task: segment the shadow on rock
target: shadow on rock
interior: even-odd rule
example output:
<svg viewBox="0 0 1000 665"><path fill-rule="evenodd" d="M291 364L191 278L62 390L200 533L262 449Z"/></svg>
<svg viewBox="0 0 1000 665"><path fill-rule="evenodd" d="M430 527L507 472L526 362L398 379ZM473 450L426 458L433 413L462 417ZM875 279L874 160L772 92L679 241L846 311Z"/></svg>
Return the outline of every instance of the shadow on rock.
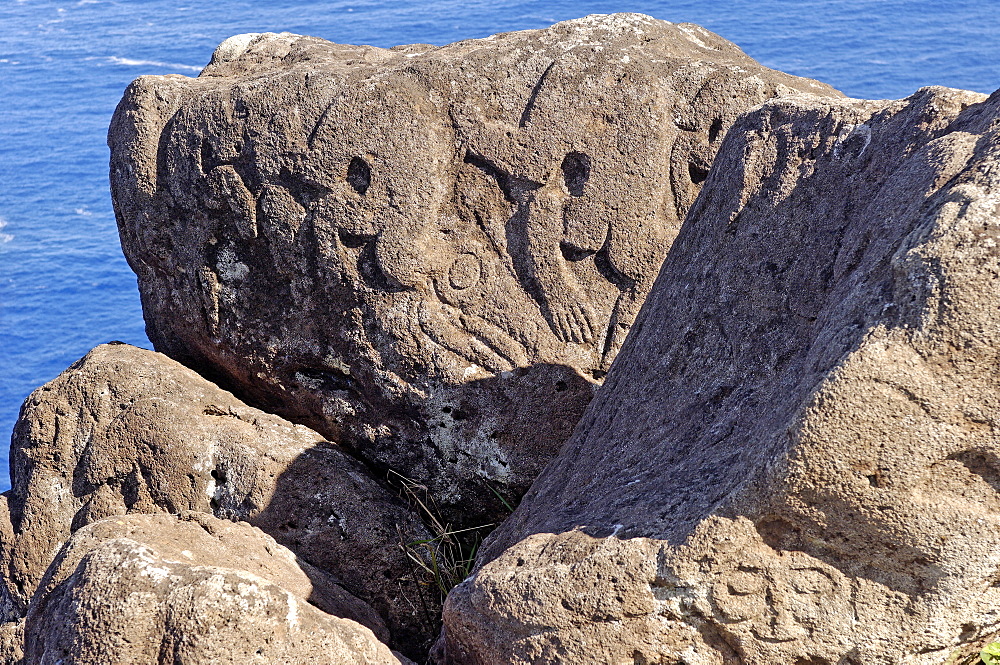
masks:
<svg viewBox="0 0 1000 665"><path fill-rule="evenodd" d="M331 574L339 585L368 604L383 618L391 633L388 644L416 660L423 658L440 625L441 597L418 563L408 553L419 556L423 553L414 543L429 541L434 537L409 506L395 496L393 488L373 480L366 469L333 444L323 442L305 451L294 459L274 480L274 491L268 504L261 510L248 510L240 506L230 505L222 475L215 512L219 516L243 519L275 538L321 574ZM317 604L323 599L312 596L308 600Z"/></svg>
<svg viewBox="0 0 1000 665"><path fill-rule="evenodd" d="M451 592L437 659L462 664L554 662L839 663L905 662L933 665L995 630L1000 552L997 374L998 310L996 122L1000 96L929 87L897 102L791 100L771 102L741 118L730 133L607 380L560 454L539 476L517 510L485 543L475 575Z"/></svg>

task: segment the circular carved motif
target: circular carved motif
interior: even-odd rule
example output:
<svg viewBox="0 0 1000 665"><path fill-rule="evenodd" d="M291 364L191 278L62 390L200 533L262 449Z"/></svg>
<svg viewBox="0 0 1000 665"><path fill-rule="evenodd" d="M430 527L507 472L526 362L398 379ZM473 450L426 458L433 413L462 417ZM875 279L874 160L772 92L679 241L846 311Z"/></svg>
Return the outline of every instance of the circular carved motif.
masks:
<svg viewBox="0 0 1000 665"><path fill-rule="evenodd" d="M454 261L449 269L449 282L452 288L458 290L462 290L467 289L477 284L481 276L482 268L479 258L474 254L466 252L459 255Z"/></svg>

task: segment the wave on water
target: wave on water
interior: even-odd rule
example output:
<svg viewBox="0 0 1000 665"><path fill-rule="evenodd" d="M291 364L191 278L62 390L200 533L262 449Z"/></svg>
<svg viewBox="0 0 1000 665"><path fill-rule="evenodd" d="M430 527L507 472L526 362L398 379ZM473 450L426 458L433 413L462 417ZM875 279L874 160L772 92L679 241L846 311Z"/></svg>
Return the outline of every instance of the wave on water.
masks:
<svg viewBox="0 0 1000 665"><path fill-rule="evenodd" d="M112 56L107 59L113 64L128 66L146 66L171 69L177 69L200 72L203 68L198 66L162 62L158 61L130 59Z"/></svg>
<svg viewBox="0 0 1000 665"><path fill-rule="evenodd" d="M7 225L7 221L0 217L0 245L11 241L14 237L12 234L4 233L3 230Z"/></svg>

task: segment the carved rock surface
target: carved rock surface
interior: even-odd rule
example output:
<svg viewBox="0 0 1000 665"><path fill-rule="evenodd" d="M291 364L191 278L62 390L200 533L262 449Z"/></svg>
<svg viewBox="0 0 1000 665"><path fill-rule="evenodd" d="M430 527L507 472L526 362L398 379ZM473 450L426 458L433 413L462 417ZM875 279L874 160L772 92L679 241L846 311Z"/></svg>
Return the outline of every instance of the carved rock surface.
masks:
<svg viewBox="0 0 1000 665"><path fill-rule="evenodd" d="M413 576L413 567L399 545L430 537L422 523L393 494L367 475L363 467L314 431L250 407L178 363L160 354L123 344L101 345L27 399L11 440L12 489L0 504L0 551L6 620L24 616L27 603L59 547L78 528L108 516L193 510L254 524L297 553L317 585L317 605L327 611L362 622L384 639L387 623L393 645L416 654L425 649L436 624L437 595L429 595Z"/></svg>
<svg viewBox="0 0 1000 665"><path fill-rule="evenodd" d="M250 525L218 519L203 513L184 512L179 515L133 515L108 518L77 530L57 556L31 602L25 625L25 661L32 663L116 664L145 663L166 665L176 663L345 663L398 665L401 661L365 627L351 620L330 616L313 605L314 590L309 577L296 564L295 555Z"/></svg>
<svg viewBox="0 0 1000 665"><path fill-rule="evenodd" d="M734 125L609 376L562 452L536 481L518 509L481 550L480 569L448 597L439 658L458 663L563 663L943 664L951 652L1000 629L1000 255L1000 97L928 87L901 101L879 102L802 97L771 101Z"/></svg>
<svg viewBox="0 0 1000 665"><path fill-rule="evenodd" d="M124 250L138 277L149 337L157 349L215 378L250 402L311 427L352 449L368 464L427 484L442 510L466 525L491 521L522 492L568 437L624 338L727 130L739 114L777 95L798 91L837 96L827 85L765 69L727 41L697 26L622 13L563 22L543 30L510 33L444 46L358 47L287 34L240 35L223 42L200 77L141 77L127 89L110 129L112 189Z"/></svg>

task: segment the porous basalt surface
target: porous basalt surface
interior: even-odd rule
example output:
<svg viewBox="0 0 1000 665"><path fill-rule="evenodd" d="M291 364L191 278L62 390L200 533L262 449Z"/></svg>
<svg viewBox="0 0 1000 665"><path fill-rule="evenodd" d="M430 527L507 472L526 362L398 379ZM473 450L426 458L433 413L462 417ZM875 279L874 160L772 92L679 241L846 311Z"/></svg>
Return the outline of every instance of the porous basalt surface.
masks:
<svg viewBox="0 0 1000 665"><path fill-rule="evenodd" d="M1000 546L1000 388L998 384L1000 289L1000 97L929 87L897 102L794 98L772 101L742 117L730 131L623 350L574 434L513 515L482 547L478 571L449 596L438 657L452 663L740 663L941 664L952 651L995 633L998 625Z"/></svg>
<svg viewBox="0 0 1000 665"><path fill-rule="evenodd" d="M341 610L324 609L364 623L384 639L409 653L423 653L438 627L439 596L427 590L402 546L432 537L418 517L389 488L368 475L365 468L316 432L253 408L164 355L123 344L101 345L27 398L13 435L11 457L13 489L0 497L0 557L4 621L23 617L29 600L62 543L83 526L114 515L195 511L252 523L295 552L323 590L322 597L339 597Z"/></svg>
<svg viewBox="0 0 1000 665"><path fill-rule="evenodd" d="M730 124L742 113L775 96L798 91L837 97L829 86L763 68L734 45L695 25L667 23L634 13L563 22L546 29L503 34L441 47L414 45L387 49L342 45L288 34L241 35L224 42L199 77L141 77L127 89L110 129L112 191L125 254L138 276L148 334L157 349L219 381L253 404L314 428L383 474L390 470L427 487L447 522L476 527L503 516L571 432L619 348Z"/></svg>
<svg viewBox="0 0 1000 665"><path fill-rule="evenodd" d="M242 665L249 663L260 664L355 663L359 665L412 665L412 661L394 655L370 630L355 622L325 613L329 599L298 566L293 554L255 527L188 511L175 515L133 515L108 518L77 530L56 556L30 605L24 628L26 663L70 663L85 665L204 663Z"/></svg>

